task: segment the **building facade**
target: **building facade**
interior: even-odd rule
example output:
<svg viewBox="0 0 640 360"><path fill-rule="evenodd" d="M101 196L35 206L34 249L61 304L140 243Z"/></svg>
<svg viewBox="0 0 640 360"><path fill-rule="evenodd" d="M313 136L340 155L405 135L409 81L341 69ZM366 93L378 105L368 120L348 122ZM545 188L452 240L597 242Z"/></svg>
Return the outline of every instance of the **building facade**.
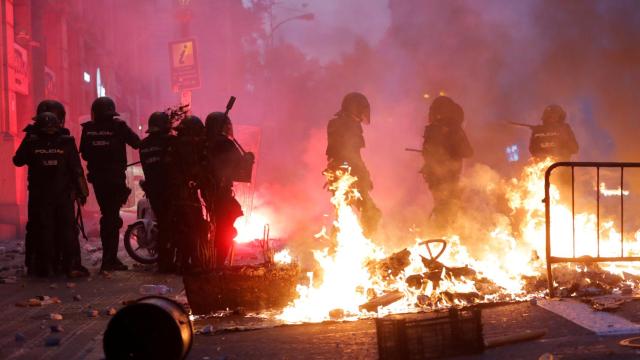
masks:
<svg viewBox="0 0 640 360"><path fill-rule="evenodd" d="M132 129L138 130L142 136L147 114L154 111L160 85L153 66L145 63L147 55L153 53L151 48L157 44L148 40L154 24L134 14L153 13L157 4L155 0L126 1L116 0L87 1L77 0L0 0L0 112L0 239L21 238L26 220L26 169L13 167L11 159L24 134L22 130L31 120L38 102L44 99L56 99L64 104L67 112L66 125L78 141L82 122L90 120L90 103L99 95L110 96L115 100L119 111ZM130 159L135 159L136 154L131 153Z"/></svg>

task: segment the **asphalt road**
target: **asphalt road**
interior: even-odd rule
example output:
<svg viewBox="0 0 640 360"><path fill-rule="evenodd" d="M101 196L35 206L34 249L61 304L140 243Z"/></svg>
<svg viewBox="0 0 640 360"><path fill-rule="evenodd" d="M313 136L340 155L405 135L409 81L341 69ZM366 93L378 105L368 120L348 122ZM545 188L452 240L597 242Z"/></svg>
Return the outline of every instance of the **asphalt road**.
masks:
<svg viewBox="0 0 640 360"><path fill-rule="evenodd" d="M85 259L94 274L91 278L72 281L66 278L32 279L18 275L15 284L0 284L0 359L103 359L102 335L110 318L104 311L111 307L118 309L122 307L122 302L140 297L139 287L144 284L165 284L174 290L169 296L178 296L182 288L181 277L155 274L147 268L136 267L131 271L116 273L111 277L97 276L96 252L90 254L84 249ZM279 326L271 320L233 315L195 320L194 328L199 330L210 323L218 333L211 335L196 334L189 359L374 359L378 358L375 325L372 320ZM554 359L634 359L640 357L640 352L617 345L618 341L629 336L602 337L536 305L529 302L483 309L483 325L485 338L516 333L527 330L546 329L547 333L542 339L487 350L482 354L460 359L539 359L542 355L551 354ZM5 254L0 256L0 276L8 276L21 271L18 267L22 260L22 254L11 252L12 244L0 244L5 247ZM61 303L26 308L15 305L37 296L59 297ZM631 320L640 320L640 304L630 303L624 305L618 313ZM52 336L60 340L58 346L45 346L45 342ZM60 325L64 332L51 334L50 325ZM87 312L93 309L100 311L99 317L88 317ZM51 313L61 313L63 320L51 320Z"/></svg>

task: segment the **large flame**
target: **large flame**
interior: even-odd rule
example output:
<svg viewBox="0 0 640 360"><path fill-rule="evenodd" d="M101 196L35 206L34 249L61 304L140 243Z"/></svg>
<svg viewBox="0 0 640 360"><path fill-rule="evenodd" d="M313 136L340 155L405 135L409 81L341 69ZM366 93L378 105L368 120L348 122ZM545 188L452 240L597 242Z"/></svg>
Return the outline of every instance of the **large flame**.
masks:
<svg viewBox="0 0 640 360"><path fill-rule="evenodd" d="M309 273L309 286L298 285L299 298L294 301L293 305L286 308L280 318L290 321L307 321L312 322L321 321L329 318L329 314L332 310L341 309L344 313L357 315L360 311L358 306L367 301L366 289L370 289L374 286L372 277L366 266L367 261L384 257L383 251L364 236L355 211L349 204L350 200L359 195L353 186L356 180L348 171L338 170L335 174L337 181L332 182L330 186L334 194L331 200L336 209L335 234L335 249L326 248L321 251L314 251L314 257L322 270L322 278L319 285L314 284L314 273Z"/></svg>
<svg viewBox="0 0 640 360"><path fill-rule="evenodd" d="M319 270L318 274L308 273L309 285L298 285L299 297L278 316L288 322L317 322L338 316L346 319L372 315L363 304L387 294L401 294L401 299L373 310L384 313L427 309L485 301L525 299L542 295L542 289L535 290L527 289L525 279L533 277L540 278L544 272L545 236L544 177L545 170L553 163L552 158L537 162L532 162L523 169L521 176L508 182L505 195L512 215L518 215L519 222L503 222L487 231L486 238L501 250L473 256L457 235L446 237L447 245L437 262L430 259L432 255L439 252L438 246L429 249L419 237L405 255L407 261L394 264L392 258L403 259L402 254L390 256L388 251L364 236L357 215L350 203L358 194L353 185L358 180L345 169L328 174L333 194L331 201L337 210L334 228L331 232L336 244L332 247L313 252ZM559 189L552 185L550 189L552 224L552 255L564 257L579 256L598 256L596 215L589 213L576 213L574 230L571 207L562 203ZM613 220L600 219L600 256L620 256L620 235ZM640 231L625 235L625 256L639 255ZM628 271L638 274L638 268L630 265L603 265L606 270L619 274Z"/></svg>

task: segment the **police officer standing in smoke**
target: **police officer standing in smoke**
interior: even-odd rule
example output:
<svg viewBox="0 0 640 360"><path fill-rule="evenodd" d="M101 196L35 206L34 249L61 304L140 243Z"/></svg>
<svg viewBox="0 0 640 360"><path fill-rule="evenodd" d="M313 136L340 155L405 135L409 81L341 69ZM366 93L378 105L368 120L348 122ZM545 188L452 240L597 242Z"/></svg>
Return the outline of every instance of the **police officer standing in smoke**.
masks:
<svg viewBox="0 0 640 360"><path fill-rule="evenodd" d="M204 123L196 116L190 115L182 119L176 129L177 134L169 153L170 179L170 192L173 197L171 202L170 213L171 240L177 251L176 257L180 264L178 270L185 272L197 272L203 270L210 270L213 263L212 250L207 241L208 237L209 227L203 215L200 192L203 188L206 161L204 152L205 130Z"/></svg>
<svg viewBox="0 0 640 360"><path fill-rule="evenodd" d="M326 152L328 162L327 169L334 171L345 164L351 168L351 174L357 178L355 185L361 197L355 204L361 214L361 222L365 236L369 237L375 233L382 214L370 197L370 192L374 187L368 170L361 155L361 149L365 147L362 124L370 124L370 105L368 99L362 94L358 92L353 92L346 95L342 101L341 108L329 122L327 128L327 138L328 142Z"/></svg>
<svg viewBox="0 0 640 360"><path fill-rule="evenodd" d="M462 127L464 119L464 113L462 107L447 96L438 96L432 103L429 109L428 119L429 123L425 128L422 152L424 160L424 165L421 171L433 197L434 204L431 216L431 221L436 231L445 231L452 221L459 206L460 197L459 182L464 158L470 158L473 154L473 150Z"/></svg>
<svg viewBox="0 0 640 360"><path fill-rule="evenodd" d="M41 111L35 118L35 124L30 128L12 160L16 166L28 165L28 188L29 192L28 215L28 247L25 260L29 275L48 276L63 271L69 273L74 270L85 272L73 250L77 245L77 235L74 231L74 199L79 199L80 203L84 204L88 195L88 190L74 138L61 131L61 121L54 113ZM44 110L45 106L39 106L39 110Z"/></svg>
<svg viewBox="0 0 640 360"><path fill-rule="evenodd" d="M83 159L87 161L88 179L92 183L101 214L100 225L100 233L103 251L101 271L110 271L127 270L127 266L122 263L117 257L119 238L119 231L123 224L119 214L120 209L126 202L131 191L126 185L126 168L127 164L126 145L137 149L141 140L128 126L125 122L117 118L118 114L113 100L108 97L99 97L92 103L91 112L91 121L82 124L82 135L80 145L80 151Z"/></svg>
<svg viewBox="0 0 640 360"><path fill-rule="evenodd" d="M242 155L232 139L233 135L232 124L229 116L222 112L213 112L208 115L205 122L207 141L207 160L211 175L207 189L207 204L215 223L214 245L215 249L215 264L217 268L224 266L230 254L233 244L233 240L237 234L234 224L237 218L243 215L242 208L234 196L232 187L235 176L235 171L238 165L242 160Z"/></svg>
<svg viewBox="0 0 640 360"><path fill-rule="evenodd" d="M54 250L54 256L62 261L61 268L56 270L62 271L71 277L89 276L89 271L81 263L81 257L79 241L79 230L77 226L73 226L73 241L68 241L60 238L61 233L56 234ZM59 133L64 136L70 136L69 130L64 127L66 116L66 111L63 104L55 100L48 99L40 102L37 107L36 111L37 115L47 112L53 113L57 118L60 123ZM38 230L33 228L32 222L28 219L26 224L25 243L25 266L28 266L32 252L31 237ZM80 193L82 191L86 191L88 195L88 189L83 174L82 181L83 188L73 193L74 198L69 200L76 206L79 207L83 204L87 196ZM37 134L39 130L38 123L26 125L23 131L27 134L24 140L28 139L30 134ZM37 116L32 119L36 120Z"/></svg>
<svg viewBox="0 0 640 360"><path fill-rule="evenodd" d="M552 104L545 108L541 117L542 124L537 126L531 126L532 132L529 145L529 151L534 158L541 160L550 157L557 161L570 161L572 156L578 152L579 147L574 134L569 124L565 122L566 118L566 112L558 105Z"/></svg>
<svg viewBox="0 0 640 360"><path fill-rule="evenodd" d="M160 272L170 272L175 270L175 253L170 246L169 231L169 220L168 215L170 198L168 188L169 184L168 151L175 137L171 133L171 123L168 114L161 112L155 112L149 117L148 124L147 137L142 140L139 150L141 164L145 178L143 187L157 220L158 228L158 264Z"/></svg>

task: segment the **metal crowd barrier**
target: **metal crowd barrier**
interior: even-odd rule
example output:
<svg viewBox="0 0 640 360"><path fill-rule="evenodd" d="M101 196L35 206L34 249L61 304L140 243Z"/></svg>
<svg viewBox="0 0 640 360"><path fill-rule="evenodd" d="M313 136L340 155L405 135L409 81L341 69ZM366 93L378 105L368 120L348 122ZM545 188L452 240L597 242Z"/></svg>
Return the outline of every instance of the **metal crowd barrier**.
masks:
<svg viewBox="0 0 640 360"><path fill-rule="evenodd" d="M623 194L624 186L624 168L640 168L640 163L632 162L557 162L548 167L545 173L545 196L544 200L545 206L546 234L546 252L547 274L549 293L550 298L554 296L553 285L552 264L558 263L581 262L613 262L640 261L640 257L636 256L624 257L624 198ZM576 240L575 217L575 167L586 168L596 168L596 174L597 234L597 257L582 257L576 258L575 249ZM571 168L571 195L573 256L571 257L556 257L551 255L552 251L551 246L551 201L549 192L550 190L550 177L553 170L560 167L567 167ZM620 168L620 232L621 236L620 243L620 257L600 257L600 250L600 168Z"/></svg>

